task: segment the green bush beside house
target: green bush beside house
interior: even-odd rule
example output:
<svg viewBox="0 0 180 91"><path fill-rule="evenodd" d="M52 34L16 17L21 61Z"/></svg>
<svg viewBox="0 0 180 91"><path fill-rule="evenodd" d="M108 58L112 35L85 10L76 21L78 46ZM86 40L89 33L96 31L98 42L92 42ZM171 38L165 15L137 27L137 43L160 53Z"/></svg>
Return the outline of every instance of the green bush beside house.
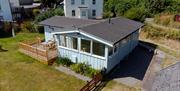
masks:
<svg viewBox="0 0 180 91"><path fill-rule="evenodd" d="M77 73L90 77L92 77L96 74L100 72L100 71L94 69L89 65L88 65L85 63L72 63L70 59L65 57L59 57L56 61L56 62L58 65L62 65L68 67Z"/></svg>

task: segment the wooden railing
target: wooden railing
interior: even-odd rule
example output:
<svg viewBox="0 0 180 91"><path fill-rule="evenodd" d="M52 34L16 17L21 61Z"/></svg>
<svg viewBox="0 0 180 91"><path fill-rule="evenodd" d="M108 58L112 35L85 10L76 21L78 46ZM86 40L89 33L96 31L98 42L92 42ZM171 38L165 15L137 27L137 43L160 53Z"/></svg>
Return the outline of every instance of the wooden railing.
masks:
<svg viewBox="0 0 180 91"><path fill-rule="evenodd" d="M103 77L102 77L101 73L99 73L95 75L93 79L86 84L80 91L91 91L97 87L101 82Z"/></svg>
<svg viewBox="0 0 180 91"><path fill-rule="evenodd" d="M47 57L48 55L47 56L48 52L47 54L48 51L39 49L36 47L34 47L30 45L23 43L19 43L19 46L20 48L30 52L35 53L42 56Z"/></svg>
<svg viewBox="0 0 180 91"><path fill-rule="evenodd" d="M57 57L57 52L56 48L54 44L41 44L41 41L38 40L33 42L28 41L22 42L19 43L19 50L23 53L32 57L36 59L44 62L47 63L53 59Z"/></svg>

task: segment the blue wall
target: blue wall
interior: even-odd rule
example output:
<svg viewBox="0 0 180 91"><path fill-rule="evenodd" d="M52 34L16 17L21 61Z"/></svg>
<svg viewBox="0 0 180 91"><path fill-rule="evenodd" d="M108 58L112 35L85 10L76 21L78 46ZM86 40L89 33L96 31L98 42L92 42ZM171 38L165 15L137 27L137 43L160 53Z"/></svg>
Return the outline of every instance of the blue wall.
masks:
<svg viewBox="0 0 180 91"><path fill-rule="evenodd" d="M138 31L133 34L129 36L132 36L132 39L125 44L119 44L117 48L118 48L116 53L115 53L111 56L109 56L107 66L107 71L109 71L123 60L123 58L127 56L138 44L139 31Z"/></svg>
<svg viewBox="0 0 180 91"><path fill-rule="evenodd" d="M67 48L58 46L58 49L59 57L67 57L73 61L73 62L82 63L84 62L92 66L93 68L98 69L107 68L107 71L109 71L115 66L125 57L135 48L138 44L139 31L136 32L131 35L133 37L125 44L123 44L119 43L117 48L117 52L112 55L113 56L108 56L108 53L104 53L107 55L103 58L100 58L91 54L80 52L77 50L73 50L72 48L72 50ZM45 37L46 41L50 40L52 37L52 31L49 27L45 27ZM87 37L86 36L74 34L69 34L72 36L80 37L86 39L91 39ZM64 31L61 29L56 28L54 32L60 31ZM59 41L60 40L56 39L57 43L57 45L59 45ZM60 38L58 36L60 35L57 35L56 38ZM108 47L106 44L106 48L108 48ZM107 50L109 49L107 49L105 49Z"/></svg>
<svg viewBox="0 0 180 91"><path fill-rule="evenodd" d="M106 59L104 59L98 58L88 54L80 53L78 51L74 51L66 49L59 47L58 46L59 55L62 57L67 57L73 61L74 63L78 62L76 63L86 63L92 66L93 68L98 69L103 69L101 68L106 67Z"/></svg>

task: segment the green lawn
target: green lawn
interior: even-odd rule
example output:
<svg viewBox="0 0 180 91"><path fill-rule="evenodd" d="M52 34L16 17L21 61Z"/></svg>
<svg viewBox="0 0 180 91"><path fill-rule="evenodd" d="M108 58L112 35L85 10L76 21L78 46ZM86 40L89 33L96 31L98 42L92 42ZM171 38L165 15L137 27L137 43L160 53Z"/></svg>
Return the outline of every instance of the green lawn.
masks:
<svg viewBox="0 0 180 91"><path fill-rule="evenodd" d="M30 40L34 41L32 39L38 36L43 37L43 35L42 34L32 33L20 33L14 38L1 38L0 41L0 45L2 45L3 49L7 49L9 51L5 52L0 52L0 91L78 91L81 87L85 85L85 82L82 81L77 79L76 78L65 74L61 72L55 70L53 67L40 63L34 59L31 58L18 52L18 45L17 47L18 42L25 40Z"/></svg>

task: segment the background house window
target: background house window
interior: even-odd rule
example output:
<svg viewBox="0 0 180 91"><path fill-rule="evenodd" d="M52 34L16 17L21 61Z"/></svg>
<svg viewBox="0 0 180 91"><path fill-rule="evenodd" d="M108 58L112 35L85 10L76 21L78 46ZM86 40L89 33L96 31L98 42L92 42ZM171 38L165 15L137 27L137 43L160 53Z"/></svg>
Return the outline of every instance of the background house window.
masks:
<svg viewBox="0 0 180 91"><path fill-rule="evenodd" d="M75 49L77 50L77 46L78 42L77 44L78 39L74 37L68 37L68 48Z"/></svg>
<svg viewBox="0 0 180 91"><path fill-rule="evenodd" d="M82 11L81 15L82 14L81 16L86 16L86 11Z"/></svg>
<svg viewBox="0 0 180 91"><path fill-rule="evenodd" d="M92 4L95 5L96 4L96 0L92 0Z"/></svg>
<svg viewBox="0 0 180 91"><path fill-rule="evenodd" d="M59 45L62 46L66 47L66 36L64 35L60 35L60 38Z"/></svg>
<svg viewBox="0 0 180 91"><path fill-rule="evenodd" d="M75 4L75 0L71 0L71 5L74 5Z"/></svg>
<svg viewBox="0 0 180 91"><path fill-rule="evenodd" d="M85 0L81 0L81 4L84 5L85 4Z"/></svg>
<svg viewBox="0 0 180 91"><path fill-rule="evenodd" d="M73 16L77 15L75 14L75 10L72 10L72 16Z"/></svg>
<svg viewBox="0 0 180 91"><path fill-rule="evenodd" d="M90 46L91 42L89 40L81 39L81 51L90 53Z"/></svg>
<svg viewBox="0 0 180 91"><path fill-rule="evenodd" d="M93 42L93 54L100 56L103 56L104 58L105 54L105 45L101 43L97 42Z"/></svg>
<svg viewBox="0 0 180 91"><path fill-rule="evenodd" d="M96 10L92 10L92 16L96 16Z"/></svg>

